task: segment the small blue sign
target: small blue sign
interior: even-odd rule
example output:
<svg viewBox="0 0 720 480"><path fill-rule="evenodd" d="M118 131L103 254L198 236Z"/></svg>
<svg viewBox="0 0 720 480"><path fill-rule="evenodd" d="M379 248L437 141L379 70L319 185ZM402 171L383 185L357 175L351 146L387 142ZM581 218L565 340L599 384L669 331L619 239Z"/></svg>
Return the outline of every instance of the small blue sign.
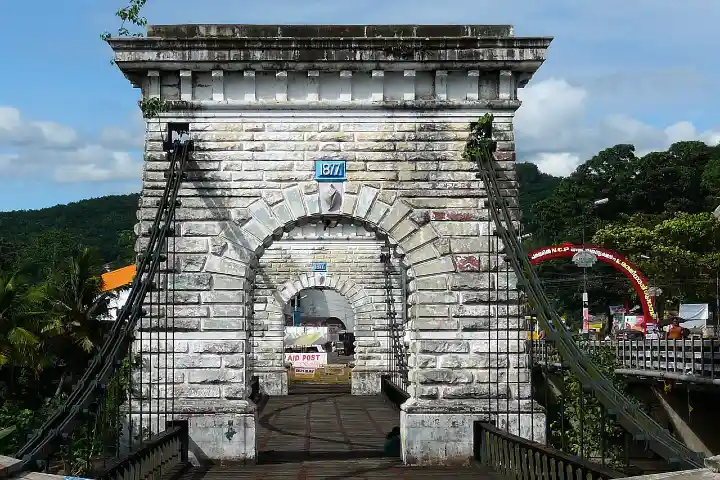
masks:
<svg viewBox="0 0 720 480"><path fill-rule="evenodd" d="M327 262L313 262L312 267L314 272L326 272L327 270Z"/></svg>
<svg viewBox="0 0 720 480"><path fill-rule="evenodd" d="M334 160L324 159L326 160L318 159L315 164L315 180L319 182L331 182L346 181L346 160Z"/></svg>

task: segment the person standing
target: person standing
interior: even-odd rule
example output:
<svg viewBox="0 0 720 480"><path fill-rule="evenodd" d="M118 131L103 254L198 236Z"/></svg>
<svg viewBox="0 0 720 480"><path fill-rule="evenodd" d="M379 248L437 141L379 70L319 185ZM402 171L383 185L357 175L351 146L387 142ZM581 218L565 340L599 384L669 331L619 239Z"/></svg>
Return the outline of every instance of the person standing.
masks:
<svg viewBox="0 0 720 480"><path fill-rule="evenodd" d="M396 426L387 434L386 439L384 443L384 455L391 457L399 457L401 453L401 440L400 429Z"/></svg>
<svg viewBox="0 0 720 480"><path fill-rule="evenodd" d="M675 340L683 338L683 328L679 324L679 320L676 316L672 321L672 324L666 333L666 339L670 339Z"/></svg>

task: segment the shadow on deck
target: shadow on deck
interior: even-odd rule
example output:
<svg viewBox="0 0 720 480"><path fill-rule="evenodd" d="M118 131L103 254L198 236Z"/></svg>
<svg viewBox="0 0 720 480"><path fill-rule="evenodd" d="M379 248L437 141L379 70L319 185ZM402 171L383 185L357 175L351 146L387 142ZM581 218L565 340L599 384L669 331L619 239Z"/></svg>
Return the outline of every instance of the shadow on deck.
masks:
<svg viewBox="0 0 720 480"><path fill-rule="evenodd" d="M383 445L386 434L395 426L399 425L399 410L382 395L365 397L350 395L349 385L293 385L288 396L270 398L260 416L258 434L258 465L252 466L225 463L206 468L193 468L182 477L186 480L243 479L411 479L415 480L428 479L500 479L504 477L475 465L462 469L404 467L399 459L384 457Z"/></svg>

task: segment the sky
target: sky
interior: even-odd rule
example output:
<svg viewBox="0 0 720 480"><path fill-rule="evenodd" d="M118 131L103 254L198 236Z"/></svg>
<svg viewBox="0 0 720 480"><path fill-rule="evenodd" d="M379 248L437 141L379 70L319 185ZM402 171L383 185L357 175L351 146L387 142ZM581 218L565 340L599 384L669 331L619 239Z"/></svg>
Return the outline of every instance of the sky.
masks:
<svg viewBox="0 0 720 480"><path fill-rule="evenodd" d="M720 105L720 91L713 80L720 72L715 49L720 43L720 3L707 0L620 0L589 1L567 0L391 0L267 0L260 2L221 0L149 0L144 12L150 24L194 23L479 24L514 24L516 36L554 36L546 62L519 96L524 101L516 118L518 160L535 162L543 172L564 176L601 149L620 143L634 143L639 153L665 149L675 141L699 139L712 144L720 143L720 120L714 115ZM139 94L110 62L111 50L99 37L103 31L117 31L118 22L113 13L125 5L124 0L39 0L5 3L0 21L0 168L0 211L40 208L103 195L136 192L140 189L143 124L137 104Z"/></svg>

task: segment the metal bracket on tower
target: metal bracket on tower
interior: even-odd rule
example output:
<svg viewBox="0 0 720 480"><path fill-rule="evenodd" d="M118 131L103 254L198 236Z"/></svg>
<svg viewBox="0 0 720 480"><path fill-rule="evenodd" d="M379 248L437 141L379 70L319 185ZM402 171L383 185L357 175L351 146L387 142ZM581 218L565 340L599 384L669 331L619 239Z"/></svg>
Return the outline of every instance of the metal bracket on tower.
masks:
<svg viewBox="0 0 720 480"><path fill-rule="evenodd" d="M174 151L177 146L187 145L188 151L192 151L193 144L190 138L190 134L189 123L171 123L173 122L167 124L167 136L163 143L163 152L169 152Z"/></svg>

